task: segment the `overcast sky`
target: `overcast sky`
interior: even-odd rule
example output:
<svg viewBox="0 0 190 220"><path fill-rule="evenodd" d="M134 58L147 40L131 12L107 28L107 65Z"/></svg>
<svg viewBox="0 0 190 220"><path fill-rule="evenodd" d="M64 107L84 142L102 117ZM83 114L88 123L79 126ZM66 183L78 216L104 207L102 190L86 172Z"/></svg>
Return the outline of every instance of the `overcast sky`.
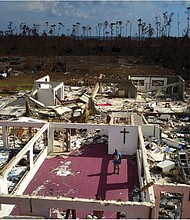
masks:
<svg viewBox="0 0 190 220"><path fill-rule="evenodd" d="M119 21L123 21L123 34L126 34L126 21L129 20L132 25L131 30L133 37L138 31L138 24L137 20L140 19L155 28L155 17L158 17L161 22L163 22L163 13L167 11L168 16L172 13L174 13L171 24L171 36L177 36L179 32L181 37L183 31L187 26L187 13L185 13L190 5L190 1L177 1L173 0L169 1L159 1L155 0L149 1L99 1L53 1L55 0L47 1L15 1L0 1L0 30L6 30L9 22L13 22L13 27L17 27L17 32L22 22L26 23L28 26L32 26L34 23L40 25L40 32L46 29L45 23L49 21L49 26L55 24L58 28L58 22L64 23L65 27L60 31L67 35L67 29L72 29L72 25L79 21L80 27L88 25L92 27L92 35L97 34L97 24L101 22L108 21L109 23Z"/></svg>

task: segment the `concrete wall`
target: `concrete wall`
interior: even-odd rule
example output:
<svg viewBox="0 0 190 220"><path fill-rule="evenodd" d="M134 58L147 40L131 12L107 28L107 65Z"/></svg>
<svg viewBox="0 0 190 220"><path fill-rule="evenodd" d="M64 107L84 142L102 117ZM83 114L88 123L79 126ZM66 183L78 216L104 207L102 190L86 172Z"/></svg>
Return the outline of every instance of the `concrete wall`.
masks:
<svg viewBox="0 0 190 220"><path fill-rule="evenodd" d="M34 81L33 87L33 91L38 88L39 88L40 84L43 83L48 83L48 85L50 81L50 77L51 76L47 75Z"/></svg>
<svg viewBox="0 0 190 220"><path fill-rule="evenodd" d="M23 183L29 183L30 181L33 177L39 167L43 162L46 157L48 152L44 148L44 152L46 152L39 155L38 158L38 163L34 164L33 157L34 157L33 152L33 147L35 143L40 137L47 129L48 128L48 124L45 124L35 135L25 146L25 147L21 149L13 161L12 159L9 164L8 162L6 169L3 169L3 171L1 171L1 175L3 176L3 180L5 184L3 185L4 192L1 193L7 193L8 191L7 179L8 175L11 171L13 167L15 167L22 158L28 153L30 154L30 158L29 156L30 162L30 167L28 172L29 174L27 178L22 180L22 187L18 187L20 188L16 190L13 190L18 193L23 193L23 192L27 186L28 185ZM41 158L40 156L41 156L43 157Z"/></svg>
<svg viewBox="0 0 190 220"><path fill-rule="evenodd" d="M42 150L41 154L38 156L38 160L33 164L32 165L30 161L30 165L31 164L33 168L28 171L27 172L22 178L19 182L14 189L14 190L12 193L15 195L22 195L22 193L23 193L30 182L41 165L47 156L48 152L46 146L46 148ZM2 181L0 182L1 190L1 194L8 194L8 187L7 180L7 176L9 172L7 169L7 173L4 175L3 179L3 183ZM8 205L2 204L1 206L0 213L0 217L5 215L9 215L11 212L14 206L12 205ZM22 157L21 155L19 156L18 154L18 157L19 161ZM30 208L28 207L27 207L28 209ZM11 167L10 168L11 170Z"/></svg>
<svg viewBox="0 0 190 220"><path fill-rule="evenodd" d="M168 82L167 81L167 77L163 77L149 76L142 77L138 76L140 77L136 76L132 76L129 78L133 81L134 80L142 80L144 81L144 85L138 85L137 88L138 91L144 91L156 88L159 88L159 86L153 86L152 83L154 80L162 80L164 81L164 85L161 86L166 86Z"/></svg>
<svg viewBox="0 0 190 220"><path fill-rule="evenodd" d="M103 132L109 136L108 139L108 154L112 154L115 149L116 148L121 151L122 154L127 155L132 155L136 154L136 151L138 142L137 133L138 127L136 126L117 126L111 125L113 126L108 125L79 123L75 124L76 123L70 124L72 123L50 123L50 130L49 137L51 137L49 140L49 147L52 151L53 147L53 130L57 128L58 129L70 128L79 129L86 129L90 130L97 129L104 130ZM124 141L124 132L123 134L125 128L125 132L130 132L125 134L125 144ZM108 133L106 131L107 129Z"/></svg>
<svg viewBox="0 0 190 220"><path fill-rule="evenodd" d="M184 98L185 88L185 81L179 76L165 76L167 77L159 76L148 76L142 77L144 76L131 76L130 78L136 86L138 91L145 92L149 90L152 90L160 88L164 89L167 95L169 96L171 95L175 97L176 96L180 98ZM163 82L163 84L152 85L158 80ZM161 88L168 85L171 84L171 87ZM140 83L136 85L135 81L137 81ZM144 85L143 85L139 82L144 82Z"/></svg>
<svg viewBox="0 0 190 220"><path fill-rule="evenodd" d="M149 169L149 165L147 159L147 154L146 150L144 146L144 140L142 130L140 125L138 128L138 143L139 141L137 152L137 162L139 178L140 188L141 188L145 185L146 185L152 181L151 178ZM151 186L141 193L142 202L143 201L147 201L152 203L153 205L155 202L153 186Z"/></svg>
<svg viewBox="0 0 190 220"><path fill-rule="evenodd" d="M127 155L132 155L136 154L137 146L138 142L137 137L137 131L138 127L136 126L110 126L109 128L108 149L108 153L111 154L114 152L115 148L117 148L122 154ZM124 130L124 128L126 132L130 132L125 134L125 144L124 141L124 133L120 133L125 131Z"/></svg>
<svg viewBox="0 0 190 220"><path fill-rule="evenodd" d="M54 106L55 104L55 99L54 94L52 89L39 89L37 95L37 97L38 101L42 102L44 105L49 106Z"/></svg>
<svg viewBox="0 0 190 220"><path fill-rule="evenodd" d="M60 100L64 100L64 83L63 82L61 83L55 88L54 87L55 93Z"/></svg>
<svg viewBox="0 0 190 220"><path fill-rule="evenodd" d="M6 148L8 147L8 131L7 133L8 127L29 127L27 128L32 127L39 128L43 127L45 123L43 122L39 123L41 122L31 122L27 123L29 122L12 121L0 121L0 127L2 127L2 131L3 143L3 147Z"/></svg>
<svg viewBox="0 0 190 220"><path fill-rule="evenodd" d="M161 192L165 192L177 194L181 194L182 198L182 206L181 215L181 219L189 219L190 217L190 198L189 200L190 192L190 187L189 185L177 184L164 184L160 185L156 184L155 183L154 188L156 203L154 217L154 218L158 219L159 208L160 200L160 194Z"/></svg>
<svg viewBox="0 0 190 220"><path fill-rule="evenodd" d="M144 123L141 115L139 115L135 113L133 113L132 117L132 121L133 125L142 125Z"/></svg>
<svg viewBox="0 0 190 220"><path fill-rule="evenodd" d="M37 98L39 102L43 103L44 105L49 106L55 105L55 95L57 95L57 96L60 100L64 100L64 83L62 82L50 82L50 78L49 75L47 75L35 81L33 85L33 95L37 94Z"/></svg>
<svg viewBox="0 0 190 220"><path fill-rule="evenodd" d="M146 124L148 125L142 125L142 131L144 136L149 137L154 137L158 139L162 138L161 137L161 130L158 125L150 125Z"/></svg>
<svg viewBox="0 0 190 220"><path fill-rule="evenodd" d="M0 204L15 204L19 207L21 216L34 216L43 217L49 219L50 217L50 209L53 208L55 209L60 208L65 210L69 209L73 209L77 211L81 211L81 210L87 214L92 212L92 210L106 211L115 214L116 219L116 212L126 212L127 218L130 219L135 219L139 218L144 219L149 219L151 215L153 209L153 205L149 203L144 202L138 203L140 202L118 202L110 200L108 201L103 201L91 199L70 198L60 197L51 197L29 196L23 196L5 195L0 196Z"/></svg>
<svg viewBox="0 0 190 220"><path fill-rule="evenodd" d="M179 81L180 81L182 86L179 87L179 91L180 89L179 93L181 94L181 98L183 99L185 95L185 80L183 80L183 78L179 76Z"/></svg>

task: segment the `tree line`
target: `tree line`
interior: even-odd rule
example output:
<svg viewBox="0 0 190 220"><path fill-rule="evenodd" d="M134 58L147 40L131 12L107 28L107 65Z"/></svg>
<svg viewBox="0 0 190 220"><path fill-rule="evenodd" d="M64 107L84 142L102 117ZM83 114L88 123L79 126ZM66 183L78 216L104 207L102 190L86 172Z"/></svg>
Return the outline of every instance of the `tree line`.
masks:
<svg viewBox="0 0 190 220"><path fill-rule="evenodd" d="M139 18L136 24L129 20L123 21L121 20L113 22L108 22L107 20L99 23L93 27L90 25L83 25L79 22L72 24L72 26L67 28L63 22L59 22L56 24L50 24L49 20L42 24L34 24L30 26L23 22L18 27L14 26L13 21L9 21L8 25L6 30L1 30L0 33L1 36L19 35L20 36L56 36L63 36L72 37L76 39L92 38L92 31L97 39L102 40L100 39L129 38L134 37L139 40L146 38L150 38L154 37L156 38L171 37L171 32L173 21L174 13L165 11L161 16L156 16L155 19L154 25ZM177 15L177 37L182 37L186 36L189 37L190 27L190 7L187 7L185 12L186 16L186 23L183 29L180 30L181 23L179 19L179 12ZM137 32L132 36L132 31L133 27L137 27Z"/></svg>

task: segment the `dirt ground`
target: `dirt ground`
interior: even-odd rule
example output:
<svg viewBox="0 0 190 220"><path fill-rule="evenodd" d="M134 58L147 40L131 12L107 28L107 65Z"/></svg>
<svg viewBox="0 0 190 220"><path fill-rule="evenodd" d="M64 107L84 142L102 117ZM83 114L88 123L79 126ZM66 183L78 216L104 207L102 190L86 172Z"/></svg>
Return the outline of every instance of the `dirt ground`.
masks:
<svg viewBox="0 0 190 220"><path fill-rule="evenodd" d="M106 77L113 78L128 78L128 76L139 75L161 75L165 76L174 74L172 70L164 68L160 66L144 63L140 57L104 56L65 56L63 57L54 57L48 58L44 57L43 59L38 57L19 57L19 62L10 62L9 59L4 62L0 61L0 68L3 69L4 67L9 66L13 69L8 78L0 79L0 93L2 94L15 92L16 91L31 90L34 80L46 75L50 75L51 81L62 81L66 84L77 85L81 83L85 84L90 85L95 83L100 74L104 74Z"/></svg>

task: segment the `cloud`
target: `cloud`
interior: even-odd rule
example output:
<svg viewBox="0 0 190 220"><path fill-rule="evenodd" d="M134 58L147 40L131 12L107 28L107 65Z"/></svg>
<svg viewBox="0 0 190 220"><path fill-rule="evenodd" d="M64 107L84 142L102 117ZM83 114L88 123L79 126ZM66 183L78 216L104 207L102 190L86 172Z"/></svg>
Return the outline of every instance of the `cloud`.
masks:
<svg viewBox="0 0 190 220"><path fill-rule="evenodd" d="M38 12L43 13L48 13L46 12L50 13L58 15L56 16L61 16L61 14L59 6L59 2L55 1L31 1L29 2L24 2L23 7L24 7L26 11L31 12L40 13Z"/></svg>

